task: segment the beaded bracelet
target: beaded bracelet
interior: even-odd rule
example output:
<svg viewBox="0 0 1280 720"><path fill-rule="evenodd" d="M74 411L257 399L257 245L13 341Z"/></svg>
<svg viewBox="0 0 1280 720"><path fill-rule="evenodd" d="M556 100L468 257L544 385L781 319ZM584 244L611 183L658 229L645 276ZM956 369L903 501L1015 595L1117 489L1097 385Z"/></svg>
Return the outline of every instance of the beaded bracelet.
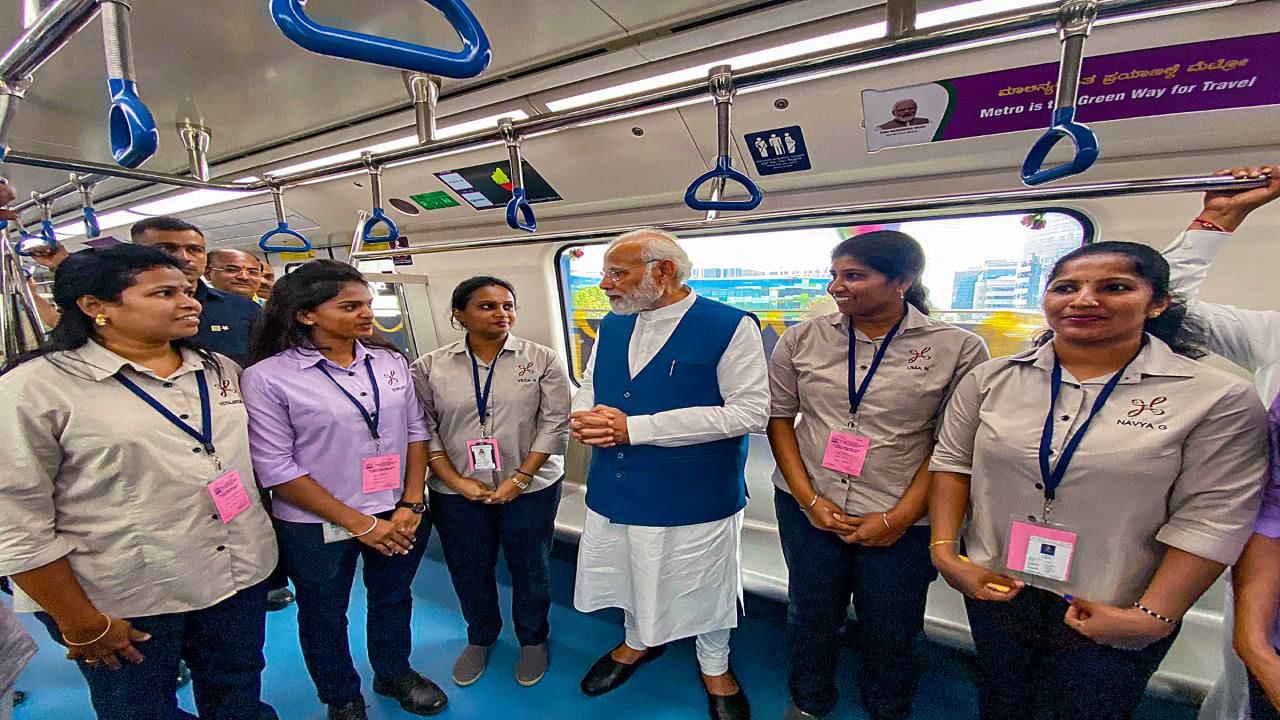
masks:
<svg viewBox="0 0 1280 720"><path fill-rule="evenodd" d="M1138 602L1134 602L1133 607L1167 624L1175 625L1179 623L1179 620L1165 616L1146 607Z"/></svg>

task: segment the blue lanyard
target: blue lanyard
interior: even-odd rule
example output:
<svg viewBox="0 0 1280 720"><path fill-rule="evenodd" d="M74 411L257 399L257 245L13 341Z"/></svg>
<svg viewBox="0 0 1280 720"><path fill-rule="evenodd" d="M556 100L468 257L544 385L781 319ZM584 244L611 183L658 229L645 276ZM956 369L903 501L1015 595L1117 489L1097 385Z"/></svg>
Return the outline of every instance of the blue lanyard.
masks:
<svg viewBox="0 0 1280 720"><path fill-rule="evenodd" d="M482 428L486 425L488 417L488 405L496 362L501 353L500 349L489 367L483 391L481 390L479 376L479 366L475 355L468 347L468 353L470 357L473 371L473 384L479 421Z"/></svg>
<svg viewBox="0 0 1280 720"><path fill-rule="evenodd" d="M881 345L875 354L873 360L860 385L855 388L855 353L857 341L852 317L849 323L848 385L850 408L850 417L854 418L874 376L890 345L906 318L905 314L885 336Z"/></svg>
<svg viewBox="0 0 1280 720"><path fill-rule="evenodd" d="M119 372L113 376L119 383L149 405L173 425L202 444L204 451L210 456L214 455L215 449L212 440L211 403L207 384L203 369L195 372L201 406L202 431L197 431L181 419L135 383Z"/></svg>
<svg viewBox="0 0 1280 720"><path fill-rule="evenodd" d="M374 407L372 415L366 410L363 404L334 379L322 362L316 366L349 400L357 409L369 430L372 439L376 440L380 439L379 429L380 409L380 393L372 367L372 359L370 355L366 354L364 361L365 368L372 388Z"/></svg>
<svg viewBox="0 0 1280 720"><path fill-rule="evenodd" d="M1053 436L1054 413L1062 383L1062 367L1056 356L1051 376L1050 401L1049 410L1045 420L1039 450L1039 462L1045 498L1045 520L1056 495L1056 490L1064 477L1069 465L1093 419L1098 415L1122 379L1128 368L1137 357L1136 353L1103 387L1092 406L1090 412L1075 434L1069 438L1055 467L1050 467L1050 458Z"/></svg>

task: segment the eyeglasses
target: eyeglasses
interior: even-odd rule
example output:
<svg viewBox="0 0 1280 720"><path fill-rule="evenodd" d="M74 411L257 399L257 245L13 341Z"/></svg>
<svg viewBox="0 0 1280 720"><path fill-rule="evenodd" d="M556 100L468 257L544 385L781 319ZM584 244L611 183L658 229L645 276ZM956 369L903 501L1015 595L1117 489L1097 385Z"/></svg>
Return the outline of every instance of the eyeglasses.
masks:
<svg viewBox="0 0 1280 720"><path fill-rule="evenodd" d="M261 277L261 272L260 268L255 268L243 267L232 265L215 267L211 269L234 275L247 275L253 278Z"/></svg>
<svg viewBox="0 0 1280 720"><path fill-rule="evenodd" d="M607 278L616 283L631 270L635 268L657 262L661 262L661 260L648 260L623 268L603 271L599 274L602 279Z"/></svg>

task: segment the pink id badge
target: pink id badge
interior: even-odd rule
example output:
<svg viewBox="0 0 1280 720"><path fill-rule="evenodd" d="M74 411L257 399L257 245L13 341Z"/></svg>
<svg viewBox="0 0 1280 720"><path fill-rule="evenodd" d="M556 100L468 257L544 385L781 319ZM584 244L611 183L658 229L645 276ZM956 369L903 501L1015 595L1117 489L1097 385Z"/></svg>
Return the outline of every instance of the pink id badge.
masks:
<svg viewBox="0 0 1280 720"><path fill-rule="evenodd" d="M1009 539L1006 567L1014 571L1066 583L1070 576L1070 571L1078 536L1075 532L1063 528L1014 518L1012 522Z"/></svg>
<svg viewBox="0 0 1280 720"><path fill-rule="evenodd" d="M494 438L484 438L467 441L469 468L470 472L483 471L502 471L502 464L498 440Z"/></svg>
<svg viewBox="0 0 1280 720"><path fill-rule="evenodd" d="M229 523L251 506L252 501L241 479L239 472L234 470L209 483L207 487L220 519L224 524Z"/></svg>
<svg viewBox="0 0 1280 720"><path fill-rule="evenodd" d="M838 428L831 431L822 461L823 467L854 477L860 477L871 443L871 438L857 434L854 430L846 428Z"/></svg>
<svg viewBox="0 0 1280 720"><path fill-rule="evenodd" d="M402 482L400 455L397 453L364 458L361 463L362 471L362 492L366 494L399 489Z"/></svg>

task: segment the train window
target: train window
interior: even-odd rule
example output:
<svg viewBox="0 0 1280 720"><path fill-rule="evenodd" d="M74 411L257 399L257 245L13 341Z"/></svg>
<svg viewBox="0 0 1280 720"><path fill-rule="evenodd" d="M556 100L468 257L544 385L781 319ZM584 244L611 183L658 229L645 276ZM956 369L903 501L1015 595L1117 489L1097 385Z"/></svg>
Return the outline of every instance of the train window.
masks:
<svg viewBox="0 0 1280 720"><path fill-rule="evenodd" d="M1063 210L1036 211L937 218L885 223L691 237L681 240L695 266L688 285L700 294L749 311L759 316L767 354L787 327L836 309L825 289L829 275L829 251L844 238L877 229L898 229L920 240L928 259L924 279L936 317L981 334L995 357L1025 350L1034 334L1044 326L1039 300L1048 272L1058 257L1090 240L1094 228L1083 215ZM580 380L601 319L609 311L608 299L598 285L605 245L601 243L567 246L556 255L565 326L573 377Z"/></svg>

